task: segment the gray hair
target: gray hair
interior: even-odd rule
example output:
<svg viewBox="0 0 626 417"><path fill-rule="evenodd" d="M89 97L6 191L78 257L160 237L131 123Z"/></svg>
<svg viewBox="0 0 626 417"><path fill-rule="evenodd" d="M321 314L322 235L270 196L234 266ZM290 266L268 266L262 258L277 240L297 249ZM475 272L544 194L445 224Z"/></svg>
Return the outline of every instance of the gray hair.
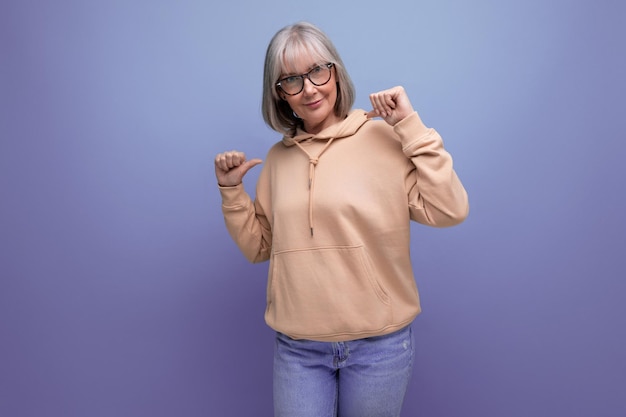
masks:
<svg viewBox="0 0 626 417"><path fill-rule="evenodd" d="M318 28L309 22L299 22L287 26L278 31L271 40L266 51L263 80L262 111L263 118L267 125L282 134L293 135L301 122L294 114L288 103L279 96L276 83L281 75L290 72L297 60L304 55L309 55L319 64L334 63L337 86L337 99L334 109L336 115L342 119L346 117L354 104L355 96L355 88L336 49L330 39Z"/></svg>

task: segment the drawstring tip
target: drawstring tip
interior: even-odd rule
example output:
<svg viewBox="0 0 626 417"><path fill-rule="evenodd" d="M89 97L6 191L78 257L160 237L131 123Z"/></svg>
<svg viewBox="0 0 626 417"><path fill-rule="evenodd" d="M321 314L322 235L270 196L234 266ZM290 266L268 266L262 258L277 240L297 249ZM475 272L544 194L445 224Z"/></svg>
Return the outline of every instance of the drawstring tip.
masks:
<svg viewBox="0 0 626 417"><path fill-rule="evenodd" d="M310 228L311 236L313 236L313 228Z"/></svg>

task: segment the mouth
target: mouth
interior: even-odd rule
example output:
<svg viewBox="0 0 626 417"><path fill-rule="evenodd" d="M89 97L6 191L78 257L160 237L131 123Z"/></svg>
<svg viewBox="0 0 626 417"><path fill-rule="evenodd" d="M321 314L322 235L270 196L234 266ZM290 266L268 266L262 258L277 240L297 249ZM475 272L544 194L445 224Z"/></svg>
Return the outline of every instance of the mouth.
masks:
<svg viewBox="0 0 626 417"><path fill-rule="evenodd" d="M307 103L306 106L312 108L317 107L322 101L322 99L309 103Z"/></svg>

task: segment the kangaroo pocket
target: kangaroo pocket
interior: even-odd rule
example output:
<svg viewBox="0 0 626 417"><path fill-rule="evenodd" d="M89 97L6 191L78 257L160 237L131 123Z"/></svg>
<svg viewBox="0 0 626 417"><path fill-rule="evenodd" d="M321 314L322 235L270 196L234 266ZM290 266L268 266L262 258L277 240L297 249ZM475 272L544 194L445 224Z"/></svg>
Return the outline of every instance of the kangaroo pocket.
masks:
<svg viewBox="0 0 626 417"><path fill-rule="evenodd" d="M389 296L378 280L370 259L363 246L340 246L275 252L272 264L272 272L268 288L268 302L266 318L270 326L293 337L302 338L328 337L333 335L366 333L382 329L392 323L392 312Z"/></svg>

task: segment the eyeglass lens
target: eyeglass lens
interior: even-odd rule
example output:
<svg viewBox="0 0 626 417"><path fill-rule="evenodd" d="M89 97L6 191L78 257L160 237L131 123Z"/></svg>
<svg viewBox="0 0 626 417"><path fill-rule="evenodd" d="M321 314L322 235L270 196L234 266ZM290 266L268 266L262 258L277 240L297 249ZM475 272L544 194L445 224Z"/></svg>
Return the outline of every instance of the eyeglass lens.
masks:
<svg viewBox="0 0 626 417"><path fill-rule="evenodd" d="M331 70L332 64L327 64L325 65L318 66L312 69L306 74L290 76L283 79L279 80L278 85L286 94L293 95L298 94L303 90L304 84L304 77L308 78L313 85L320 86L325 84L331 79Z"/></svg>

